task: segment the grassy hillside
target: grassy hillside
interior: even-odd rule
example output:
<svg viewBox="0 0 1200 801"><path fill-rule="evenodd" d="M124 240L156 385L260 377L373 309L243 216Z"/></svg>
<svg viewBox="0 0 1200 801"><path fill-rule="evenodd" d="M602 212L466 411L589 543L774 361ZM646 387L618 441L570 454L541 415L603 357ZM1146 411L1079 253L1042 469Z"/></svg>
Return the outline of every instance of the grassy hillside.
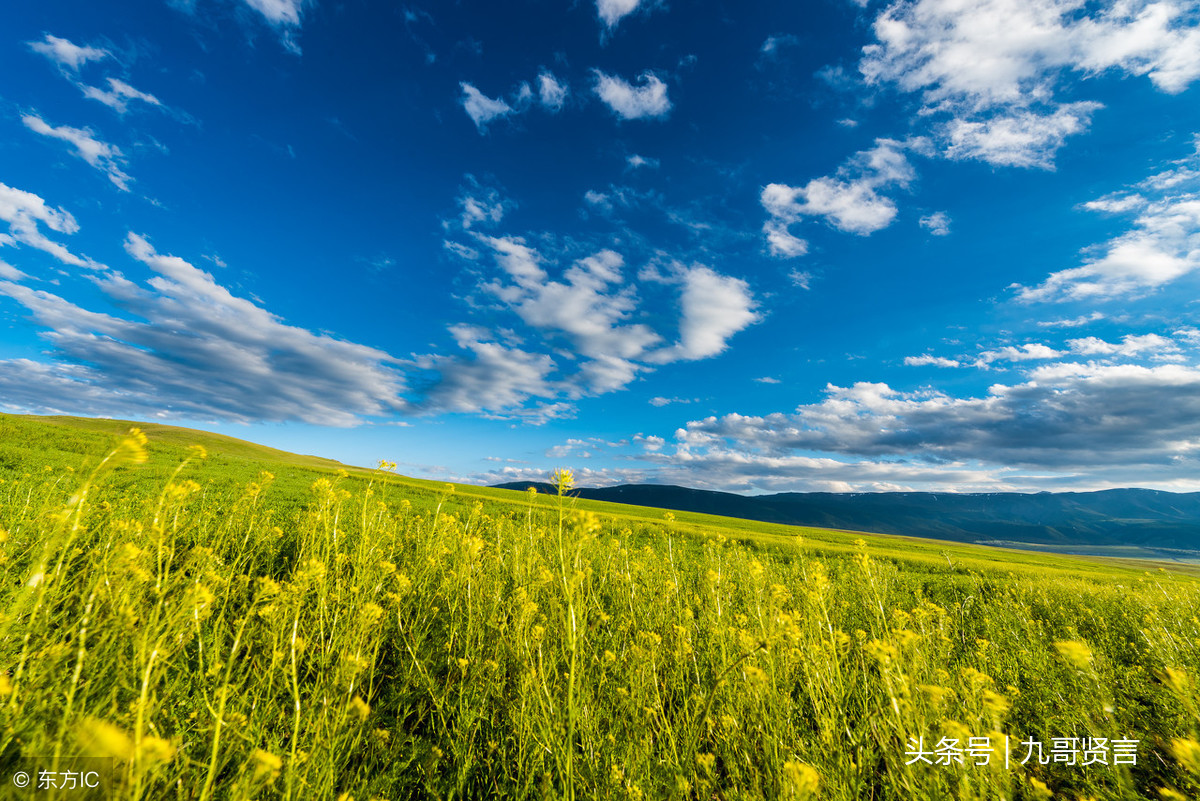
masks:
<svg viewBox="0 0 1200 801"><path fill-rule="evenodd" d="M125 434L128 422L0 416L0 704L0 767L68 768L84 757L107 757L120 798L896 798L1191 798L1200 793L1200 583L1184 569L760 523L409 479L168 426L141 426L146 436ZM1137 740L1136 764L1120 764L1112 740ZM1099 738L1084 768L1086 743L1051 738ZM1042 741L1046 763L1024 756ZM918 738L934 764L916 760Z"/></svg>

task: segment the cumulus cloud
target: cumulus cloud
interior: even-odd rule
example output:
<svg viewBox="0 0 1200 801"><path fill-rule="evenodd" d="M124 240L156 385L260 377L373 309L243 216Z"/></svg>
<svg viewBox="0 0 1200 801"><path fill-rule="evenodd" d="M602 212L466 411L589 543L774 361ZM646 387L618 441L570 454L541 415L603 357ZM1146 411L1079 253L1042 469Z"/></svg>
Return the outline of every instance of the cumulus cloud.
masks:
<svg viewBox="0 0 1200 801"><path fill-rule="evenodd" d="M1089 209L1109 213L1137 212L1131 229L1111 239L1100 248L1101 253L1080 266L1052 273L1042 284L1033 287L1015 286L1018 299L1026 301L1110 300L1116 298L1144 295L1200 268L1200 172L1196 169L1200 153L1181 161L1172 169L1150 177L1140 185L1141 194L1125 194L1118 200L1108 197L1084 206Z"/></svg>
<svg viewBox="0 0 1200 801"><path fill-rule="evenodd" d="M789 226L806 217L821 217L839 230L866 236L890 225L898 212L894 201L879 192L890 187L906 187L916 175L906 155L907 144L889 139L877 139L873 148L857 153L835 175L813 179L803 186L792 186L776 183L769 184L761 191L760 202L770 216L764 227L770 253L781 258L803 255L807 249L806 241L790 233Z"/></svg>
<svg viewBox="0 0 1200 801"><path fill-rule="evenodd" d="M1068 340L1068 346L1072 352L1081 355L1093 355L1119 357L1133 357L1148 352L1160 359L1174 359L1180 352L1180 347L1172 340L1152 333L1141 335L1126 335L1117 343L1109 342L1096 337L1090 337Z"/></svg>
<svg viewBox="0 0 1200 801"><path fill-rule="evenodd" d="M124 156L117 147L96 139L93 131L65 126L52 127L37 115L27 114L22 117L22 122L32 131L40 135L66 142L74 148L75 154L91 166L105 173L111 182L123 191L129 191L129 184L133 179L122 170L121 166L124 162Z"/></svg>
<svg viewBox="0 0 1200 801"><path fill-rule="evenodd" d="M179 257L161 254L143 237L130 233L124 245L130 255L154 274L143 286L111 271L94 277L95 283L128 318L90 311L53 294L0 280L0 292L27 308L52 346L53 361L7 360L0 369L0 393L10 408L102 415L215 419L243 422L299 420L321 425L353 425L364 417L404 411L404 383L394 360L385 352L292 326L250 301L232 295L208 274Z"/></svg>
<svg viewBox="0 0 1200 801"><path fill-rule="evenodd" d="M126 112L130 101L139 101L151 106L162 107L162 103L155 96L141 91L120 80L109 77L107 80L109 87L108 91L91 86L80 86L86 97L96 100L122 114Z"/></svg>
<svg viewBox="0 0 1200 801"><path fill-rule="evenodd" d="M678 358L692 360L711 357L724 351L730 338L760 319L755 309L757 305L747 282L739 278L722 275L705 266L694 266L686 269L681 278L683 286L681 301L680 342L667 352Z"/></svg>
<svg viewBox="0 0 1200 801"><path fill-rule="evenodd" d="M1200 33L1191 4L1150 0L1131 0L1096 6L1077 0L984 0L967 4L945 0L901 0L882 9L872 24L876 42L866 47L859 68L869 84L890 84L921 97L925 115L937 120L940 140L951 157L979 159L994 164L1047 168L1066 137L1084 130L1098 105L1083 101L1063 105L1055 100L1056 85L1063 72L1088 77L1112 71L1147 77L1160 92L1179 93L1200 75Z"/></svg>
<svg viewBox="0 0 1200 801"><path fill-rule="evenodd" d="M94 47L77 45L66 39L46 34L43 40L27 43L32 50L42 55L64 68L76 73L83 65L91 61L96 61L111 57L109 50Z"/></svg>
<svg viewBox="0 0 1200 801"><path fill-rule="evenodd" d="M50 239L40 230L42 225L53 231L69 235L77 232L80 228L74 217L65 209L52 207L40 196L0 183L0 218L10 226L7 234L0 234L0 245L24 244L50 254L64 264L79 267L94 267L91 261L74 254L61 244Z"/></svg>
<svg viewBox="0 0 1200 801"><path fill-rule="evenodd" d="M1037 364L1017 383L992 385L984 395L959 397L932 390L901 392L884 383L859 382L848 387L829 385L822 400L786 412L764 415L729 414L691 420L669 439L639 434L632 441L643 449L627 457L640 465L590 474L587 485L636 482L674 483L703 488L756 491L904 491L916 489L967 491L1087 489L1134 485L1196 491L1195 466L1200 454L1200 367L1177 364L1151 366L1092 361ZM1200 335L1191 329L1176 333L1180 338L1200 345Z"/></svg>
<svg viewBox="0 0 1200 801"><path fill-rule="evenodd" d="M760 416L728 415L690 422L676 437L680 443L691 448L715 446L749 457L752 453L780 457L796 451L876 458L897 457L934 464L949 461L1028 467L1088 470L1099 465L1173 465L1180 469L1200 452L1200 369L1181 365L1156 366L1060 363L1035 368L1023 384L994 384L983 397L954 397L938 392L901 392L881 383L860 382L850 387L829 386L824 401L799 407L794 413Z"/></svg>
<svg viewBox="0 0 1200 801"><path fill-rule="evenodd" d="M491 98L483 94L474 86L463 81L460 85L463 93L461 102L464 109L480 133L484 133L488 124L494 120L512 114L514 109L501 98Z"/></svg>
<svg viewBox="0 0 1200 801"><path fill-rule="evenodd" d="M757 320L757 304L747 283L703 265L673 265L663 273L654 268L642 268L636 281L626 274L625 258L614 250L602 249L559 266L565 254L546 256L524 237L491 235L469 231L480 250L492 257L497 272L480 276L472 302L477 307L512 313L524 327L506 334L505 344L521 343L529 336L542 340L541 350L555 354L554 360L538 363L542 394L530 393L527 397L569 402L588 396L620 390L661 364L712 357L725 350L731 337ZM670 338L669 293L677 297L677 338ZM475 340L490 343L498 339L494 329L481 329ZM480 253L472 251L470 261L481 265Z"/></svg>
<svg viewBox="0 0 1200 801"><path fill-rule="evenodd" d="M618 76L614 76L595 70L595 94L621 118L626 120L665 117L669 112L671 107L666 84L650 71L644 72L639 76L638 84L631 84Z"/></svg>
<svg viewBox="0 0 1200 801"><path fill-rule="evenodd" d="M564 272L561 280L550 279L540 265L541 257L522 241L511 238L486 238L482 240L494 250L498 264L513 282L492 281L484 288L512 309L524 323L536 329L565 337L585 360L580 375L588 392L606 392L625 386L635 377L640 368L635 362L662 338L647 325L627 321L638 305L636 289L625 282L623 272L624 258L612 251L602 251L579 260Z"/></svg>

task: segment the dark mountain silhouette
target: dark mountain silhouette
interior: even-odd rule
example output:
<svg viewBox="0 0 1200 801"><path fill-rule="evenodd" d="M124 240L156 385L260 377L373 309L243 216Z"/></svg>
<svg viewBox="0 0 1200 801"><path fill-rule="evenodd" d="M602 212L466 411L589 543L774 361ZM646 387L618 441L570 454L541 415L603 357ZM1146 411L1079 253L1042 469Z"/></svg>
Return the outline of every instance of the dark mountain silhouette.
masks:
<svg viewBox="0 0 1200 801"><path fill-rule="evenodd" d="M582 498L772 522L963 541L1002 541L1062 546L1138 546L1152 548L1200 549L1200 493L1178 493L1141 489L1116 489L1092 492L963 494L918 492L859 493L784 493L754 497L668 485L624 485L605 488L580 488L570 493ZM497 486L523 490L535 485L541 492L554 493L549 483L517 482Z"/></svg>

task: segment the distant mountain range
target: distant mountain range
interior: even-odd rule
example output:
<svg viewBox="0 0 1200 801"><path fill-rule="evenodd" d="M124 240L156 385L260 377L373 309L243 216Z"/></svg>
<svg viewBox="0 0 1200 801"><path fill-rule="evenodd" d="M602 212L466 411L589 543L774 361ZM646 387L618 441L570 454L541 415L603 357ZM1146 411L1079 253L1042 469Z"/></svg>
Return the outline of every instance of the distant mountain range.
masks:
<svg viewBox="0 0 1200 801"><path fill-rule="evenodd" d="M1092 492L963 494L916 492L861 493L783 493L755 497L667 485L624 485L605 488L580 488L570 493L582 498L788 524L934 538L966 542L1029 543L1062 548L1066 546L1137 546L1145 548L1200 549L1200 493L1175 493L1142 489L1116 489ZM540 492L554 493L552 485L533 482L519 482L496 485L502 488L523 490L535 485Z"/></svg>

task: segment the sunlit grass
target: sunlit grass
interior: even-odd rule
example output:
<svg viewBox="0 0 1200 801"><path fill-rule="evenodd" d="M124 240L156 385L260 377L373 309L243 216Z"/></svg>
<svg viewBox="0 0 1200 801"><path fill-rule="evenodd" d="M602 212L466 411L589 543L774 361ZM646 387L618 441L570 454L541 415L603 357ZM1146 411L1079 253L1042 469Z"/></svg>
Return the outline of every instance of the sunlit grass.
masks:
<svg viewBox="0 0 1200 801"><path fill-rule="evenodd" d="M402 480L383 469L371 473L251 461L223 466L180 440L168 464L137 434L75 465L22 462L0 482L0 571L3 575L0 754L7 764L22 754L53 764L80 755L113 757L122 797L135 798L810 798L1093 798L1196 797L1200 790L1200 585L1187 575L1111 568L1100 562L774 526L574 502L569 472L556 475L562 497L478 490ZM911 737L933 742L990 736L993 743L1074 736L1140 740L1136 766L1027 765L990 766L907 764Z"/></svg>

